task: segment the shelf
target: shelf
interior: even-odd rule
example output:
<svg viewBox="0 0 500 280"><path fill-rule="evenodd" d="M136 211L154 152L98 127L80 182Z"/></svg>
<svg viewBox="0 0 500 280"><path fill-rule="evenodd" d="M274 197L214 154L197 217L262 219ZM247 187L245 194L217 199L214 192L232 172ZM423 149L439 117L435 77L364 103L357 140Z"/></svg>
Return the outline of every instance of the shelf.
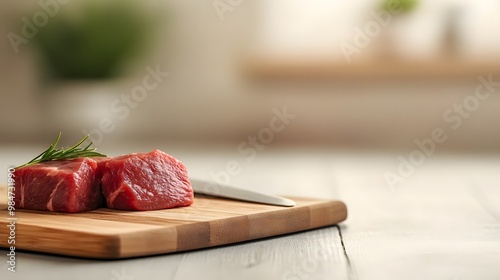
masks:
<svg viewBox="0 0 500 280"><path fill-rule="evenodd" d="M332 61L311 61L267 59L260 58L248 60L244 64L244 68L245 74L252 79L262 80L301 79L307 80L326 79L330 80L345 79L440 79L474 79L479 75L486 75L493 74L493 76L500 75L500 63L482 63L466 61L452 60L426 61L422 62L416 61L390 61L376 60L350 64Z"/></svg>

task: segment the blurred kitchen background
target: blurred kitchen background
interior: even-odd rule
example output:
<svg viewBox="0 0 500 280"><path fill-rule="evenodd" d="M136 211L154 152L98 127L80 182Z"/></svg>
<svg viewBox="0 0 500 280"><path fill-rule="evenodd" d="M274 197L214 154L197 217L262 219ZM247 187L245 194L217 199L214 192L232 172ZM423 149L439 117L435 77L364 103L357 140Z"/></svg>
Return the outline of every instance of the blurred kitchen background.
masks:
<svg viewBox="0 0 500 280"><path fill-rule="evenodd" d="M239 144L268 126L275 109L297 115L283 131L276 132L269 146L332 147L340 149L406 151L415 149L415 139L429 138L434 128L443 128L449 137L445 143L439 144L438 152L465 152L498 153L500 149L500 96L498 87L486 100L473 100L480 76L500 82L500 2L495 0L402 0L396 4L381 0L326 1L271 0L133 1L97 1L41 0L37 1L0 1L0 8L0 133L0 146L42 143L45 147L61 130L66 144L76 142L87 130L103 149L125 142L142 143L156 142L200 146L224 146L236 150ZM453 111L447 122L443 115L457 104L462 105L465 99L468 103L463 116ZM450 127L459 121L463 121L456 131Z"/></svg>

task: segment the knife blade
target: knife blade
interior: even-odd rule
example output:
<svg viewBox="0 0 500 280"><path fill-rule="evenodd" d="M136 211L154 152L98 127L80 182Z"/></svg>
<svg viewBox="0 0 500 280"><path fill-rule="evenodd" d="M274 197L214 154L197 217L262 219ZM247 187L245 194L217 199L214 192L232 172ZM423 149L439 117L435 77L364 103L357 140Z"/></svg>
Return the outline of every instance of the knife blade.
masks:
<svg viewBox="0 0 500 280"><path fill-rule="evenodd" d="M195 193L207 195L216 197L220 197L238 200L253 202L272 205L291 207L291 206L295 206L295 202L289 199L275 195L248 190L230 186L218 184L213 182L195 179L190 179L191 184Z"/></svg>

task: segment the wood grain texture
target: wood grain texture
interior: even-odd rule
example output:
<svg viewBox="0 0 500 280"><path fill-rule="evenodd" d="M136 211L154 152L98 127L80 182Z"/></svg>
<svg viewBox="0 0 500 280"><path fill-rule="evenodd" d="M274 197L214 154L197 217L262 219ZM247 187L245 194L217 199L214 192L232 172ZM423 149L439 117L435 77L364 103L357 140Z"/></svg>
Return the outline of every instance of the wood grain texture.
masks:
<svg viewBox="0 0 500 280"><path fill-rule="evenodd" d="M26 250L89 258L115 259L183 251L223 245L306 230L335 224L346 219L347 213L345 205L340 201L299 198L293 198L298 204L294 207L282 207L205 197L196 197L193 206L164 210L139 212L135 211L121 211L109 209L100 209L93 211L73 214L23 210L16 210L16 248ZM6 228L8 215L7 210L0 210L0 228ZM0 247L7 247L7 231L0 231Z"/></svg>
<svg viewBox="0 0 500 280"><path fill-rule="evenodd" d="M407 279L458 280L479 279L500 280L500 219L500 206L499 202L500 194L500 158L460 157L460 161L452 157L438 157L430 159L416 169L414 174L404 182L397 185L393 188L386 184L383 175L386 170L394 170L389 166L383 164L383 159L359 160L340 157L333 161L331 167L338 181L342 198L349 206L349 220L341 226L344 243L355 276L351 279ZM363 170L363 176L359 176L359 170Z"/></svg>
<svg viewBox="0 0 500 280"><path fill-rule="evenodd" d="M8 199L7 198L7 190L6 186L4 186L0 185L0 210L2 210L6 208Z"/></svg>

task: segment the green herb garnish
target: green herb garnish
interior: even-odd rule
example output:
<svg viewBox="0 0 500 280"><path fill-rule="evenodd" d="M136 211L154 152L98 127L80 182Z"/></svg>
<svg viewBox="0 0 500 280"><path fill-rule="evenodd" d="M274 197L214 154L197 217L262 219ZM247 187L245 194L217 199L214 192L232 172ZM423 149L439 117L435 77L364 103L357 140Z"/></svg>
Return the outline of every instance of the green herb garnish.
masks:
<svg viewBox="0 0 500 280"><path fill-rule="evenodd" d="M63 148L55 149L61 137L61 133L60 131L56 139L49 148L33 159L27 163L20 166L16 167L16 169L30 165L49 161L70 159L84 157L106 157L106 155L96 152L96 148L91 147L94 142L91 142L84 148L79 147L90 137L87 135L75 145L65 150Z"/></svg>

